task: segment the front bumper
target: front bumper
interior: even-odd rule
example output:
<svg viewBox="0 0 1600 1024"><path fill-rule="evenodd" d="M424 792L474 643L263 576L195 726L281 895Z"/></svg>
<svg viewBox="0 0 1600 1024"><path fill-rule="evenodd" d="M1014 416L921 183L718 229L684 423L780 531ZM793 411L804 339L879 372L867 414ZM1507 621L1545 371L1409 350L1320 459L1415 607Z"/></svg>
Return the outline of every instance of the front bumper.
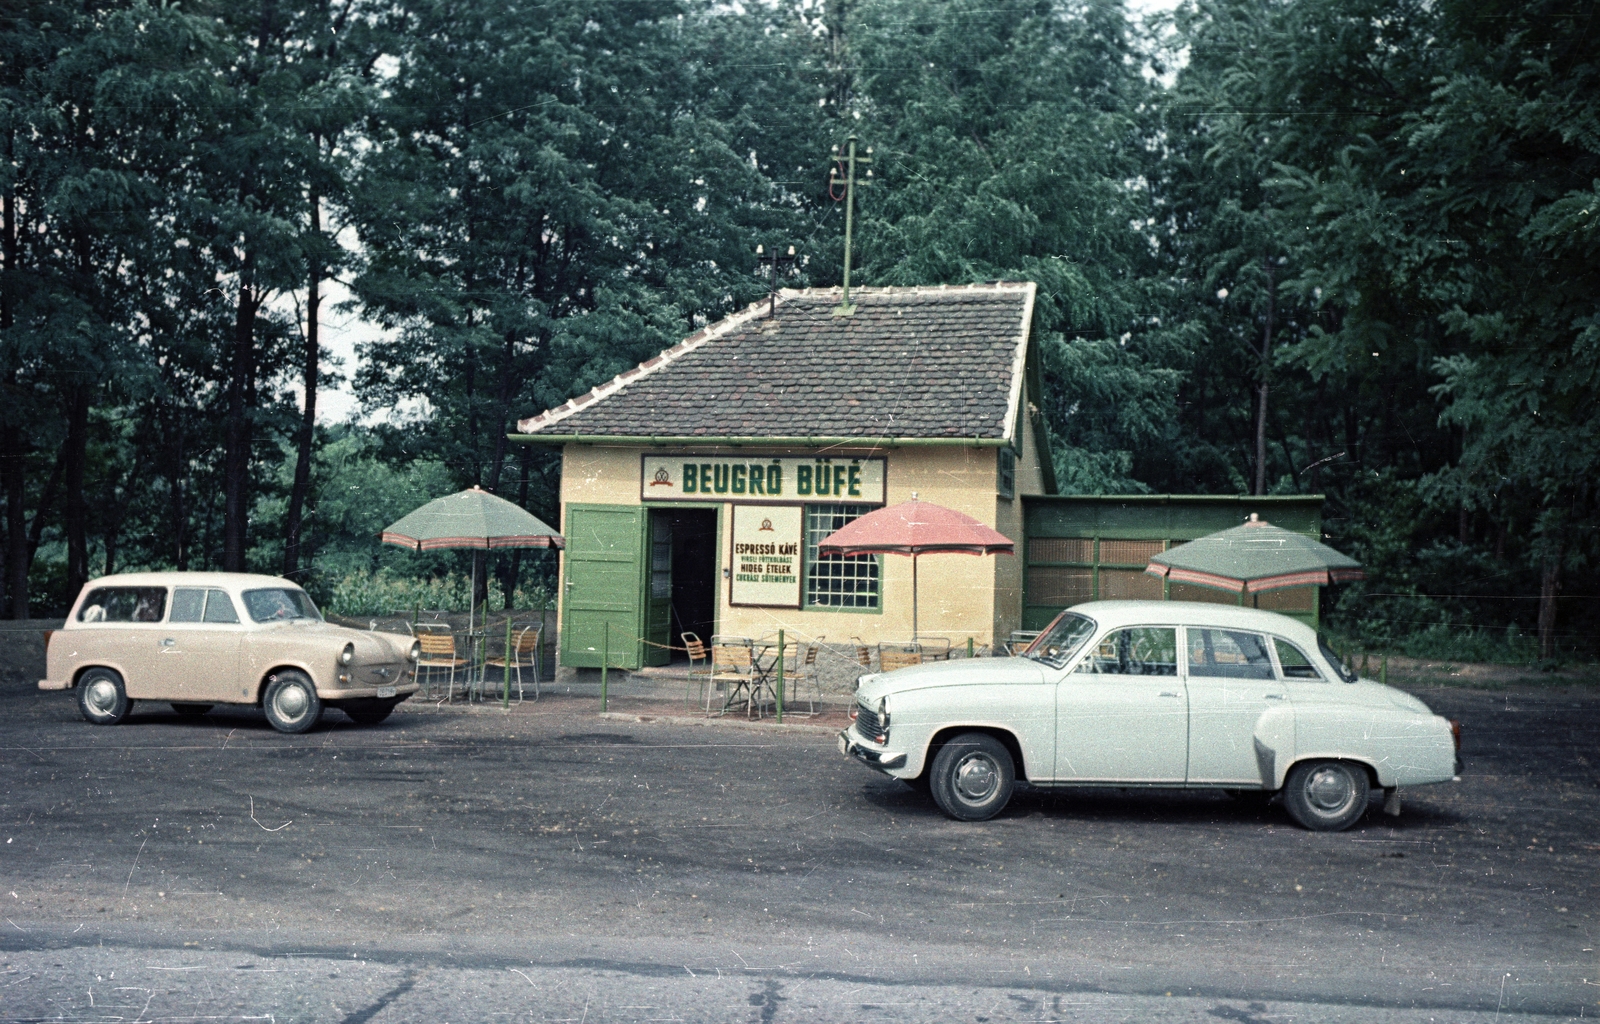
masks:
<svg viewBox="0 0 1600 1024"><path fill-rule="evenodd" d="M319 690L318 697L326 702L371 698L405 700L420 689L420 685L414 681L389 685L365 685L335 689Z"/></svg>
<svg viewBox="0 0 1600 1024"><path fill-rule="evenodd" d="M903 767L907 759L907 754L875 750L856 741L847 729L840 732L837 740L839 752L843 755L852 757L869 767L887 774L890 770Z"/></svg>
<svg viewBox="0 0 1600 1024"><path fill-rule="evenodd" d="M56 691L71 689L71 680L57 680L43 679L38 681L38 689L42 691Z"/></svg>

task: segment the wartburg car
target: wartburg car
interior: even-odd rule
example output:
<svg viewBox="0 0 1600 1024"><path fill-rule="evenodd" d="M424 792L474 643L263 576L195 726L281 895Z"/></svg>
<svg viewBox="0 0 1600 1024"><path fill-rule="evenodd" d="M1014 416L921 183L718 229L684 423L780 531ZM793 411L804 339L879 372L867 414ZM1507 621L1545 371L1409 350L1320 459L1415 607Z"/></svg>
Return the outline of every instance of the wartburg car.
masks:
<svg viewBox="0 0 1600 1024"><path fill-rule="evenodd" d="M1293 820L1313 831L1346 829L1366 813L1372 791L1384 792L1386 812L1399 814L1399 788L1448 781L1459 775L1460 724L1435 715L1417 698L1349 671L1311 628L1292 618L1258 610L1185 602L1107 601L1067 608L1020 657L934 663L861 678L852 725L839 735L839 751L877 770L929 791L943 812L959 820L986 820L1004 809L1018 780L1036 787L1104 786L1217 789L1260 800L1279 793Z"/></svg>
<svg viewBox="0 0 1600 1024"><path fill-rule="evenodd" d="M41 690L74 690L82 716L91 723L107 725L123 722L137 700L166 701L182 716L202 716L220 703L261 707L272 727L286 733L301 733L315 725L325 707L337 707L360 725L377 724L417 689L415 667L421 652L413 637L350 629L325 622L307 593L286 579L250 574L160 572L106 576L84 586L62 629L47 636L47 677L37 684Z"/></svg>

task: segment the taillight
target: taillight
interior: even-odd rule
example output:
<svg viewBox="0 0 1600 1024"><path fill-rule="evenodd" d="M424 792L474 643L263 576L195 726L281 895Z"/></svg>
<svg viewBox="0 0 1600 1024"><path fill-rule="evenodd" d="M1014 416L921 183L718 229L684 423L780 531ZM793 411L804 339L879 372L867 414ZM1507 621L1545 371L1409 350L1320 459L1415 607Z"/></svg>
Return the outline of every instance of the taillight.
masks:
<svg viewBox="0 0 1600 1024"><path fill-rule="evenodd" d="M1460 721L1455 720L1449 720L1450 731L1453 739L1456 752L1459 753L1461 748L1462 729Z"/></svg>
<svg viewBox="0 0 1600 1024"><path fill-rule="evenodd" d="M43 631L45 651L48 653L51 640L56 630L52 629L48 629Z"/></svg>

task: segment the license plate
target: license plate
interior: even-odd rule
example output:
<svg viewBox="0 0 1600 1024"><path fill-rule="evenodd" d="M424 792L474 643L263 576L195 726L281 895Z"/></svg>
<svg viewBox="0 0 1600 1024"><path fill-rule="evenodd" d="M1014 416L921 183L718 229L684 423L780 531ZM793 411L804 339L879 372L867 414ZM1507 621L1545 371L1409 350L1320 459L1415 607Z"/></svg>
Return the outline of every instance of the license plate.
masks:
<svg viewBox="0 0 1600 1024"><path fill-rule="evenodd" d="M843 733L841 732L837 738L837 744L838 750L841 755L844 755L848 753L847 742Z"/></svg>
<svg viewBox="0 0 1600 1024"><path fill-rule="evenodd" d="M378 698L387 698L395 696L397 692L396 687L392 686L377 687L376 694Z"/></svg>

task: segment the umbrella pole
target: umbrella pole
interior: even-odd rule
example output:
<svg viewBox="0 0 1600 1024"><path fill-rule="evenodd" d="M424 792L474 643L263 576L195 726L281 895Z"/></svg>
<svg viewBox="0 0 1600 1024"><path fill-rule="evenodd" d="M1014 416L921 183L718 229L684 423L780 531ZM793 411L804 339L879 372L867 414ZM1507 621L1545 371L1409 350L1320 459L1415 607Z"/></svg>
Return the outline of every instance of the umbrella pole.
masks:
<svg viewBox="0 0 1600 1024"><path fill-rule="evenodd" d="M918 617L918 595L917 566L918 556L914 551L913 556L913 635L912 639L913 643L917 642L919 634Z"/></svg>
<svg viewBox="0 0 1600 1024"><path fill-rule="evenodd" d="M469 646L469 657L476 659L476 648L474 636L475 616L475 604L477 569L477 553L474 549L472 556L471 581L469 587L469 617L467 635ZM467 699L470 704L471 698L470 692Z"/></svg>

